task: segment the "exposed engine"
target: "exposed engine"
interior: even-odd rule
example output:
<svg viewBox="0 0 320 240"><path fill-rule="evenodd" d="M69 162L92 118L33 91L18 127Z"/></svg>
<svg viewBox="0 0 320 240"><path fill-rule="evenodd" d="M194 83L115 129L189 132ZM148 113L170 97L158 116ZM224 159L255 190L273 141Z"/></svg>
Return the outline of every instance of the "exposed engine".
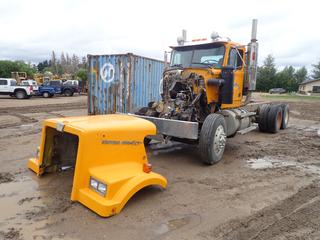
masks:
<svg viewBox="0 0 320 240"><path fill-rule="evenodd" d="M162 118L172 119L197 122L203 122L205 118L210 112L207 102L205 86L203 77L195 73L179 70L169 70L164 73L162 84L162 101L156 102L150 102L147 107L140 109L137 114Z"/></svg>

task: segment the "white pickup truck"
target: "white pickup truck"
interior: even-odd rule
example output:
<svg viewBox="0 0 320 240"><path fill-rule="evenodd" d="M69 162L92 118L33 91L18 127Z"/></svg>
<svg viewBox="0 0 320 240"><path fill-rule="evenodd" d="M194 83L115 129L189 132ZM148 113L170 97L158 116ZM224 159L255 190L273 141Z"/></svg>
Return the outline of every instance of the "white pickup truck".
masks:
<svg viewBox="0 0 320 240"><path fill-rule="evenodd" d="M17 85L17 81L15 79L5 78L0 78L0 95L7 95L14 96L18 99L23 99L30 98L33 94L33 87L31 86L21 86Z"/></svg>

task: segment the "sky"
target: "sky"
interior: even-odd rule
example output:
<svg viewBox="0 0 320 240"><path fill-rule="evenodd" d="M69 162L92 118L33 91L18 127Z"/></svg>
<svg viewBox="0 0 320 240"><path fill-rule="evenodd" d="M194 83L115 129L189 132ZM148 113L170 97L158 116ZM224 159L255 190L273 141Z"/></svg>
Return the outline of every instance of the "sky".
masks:
<svg viewBox="0 0 320 240"><path fill-rule="evenodd" d="M51 1L41 0L0 0L0 59L17 60L22 60L34 63L48 59L53 49L59 57L61 52L83 56L90 54L107 54L126 53L130 52L135 54L158 59L163 59L164 51L169 51L168 46L177 45L176 40L181 33L182 29L187 29L187 40L209 37L212 31L218 32L220 36L229 37L233 41L246 44L250 41L251 27L252 18L258 18L259 65L269 53L275 57L276 65L280 69L287 65L297 67L306 66L309 70L312 64L320 61L320 33L319 29L320 19L320 2L308 0L300 1L273 0L255 1L240 0L218 1L214 0L204 1L178 1L170 0L129 1L115 0L109 1L92 0L88 1L82 0L55 0Z"/></svg>

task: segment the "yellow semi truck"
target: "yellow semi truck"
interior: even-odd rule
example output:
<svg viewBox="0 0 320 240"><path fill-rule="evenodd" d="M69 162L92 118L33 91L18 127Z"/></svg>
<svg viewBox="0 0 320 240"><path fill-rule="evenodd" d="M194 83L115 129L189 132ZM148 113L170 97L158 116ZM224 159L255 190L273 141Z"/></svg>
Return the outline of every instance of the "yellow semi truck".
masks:
<svg viewBox="0 0 320 240"><path fill-rule="evenodd" d="M250 43L245 45L234 42L227 38L222 38L215 31L211 35L211 39L197 39L187 42L185 30L178 40L178 46L172 46L170 66L163 74L161 100L156 102L150 102L147 107L142 108L135 114L152 122L157 126L158 135L162 135L166 139L199 145L200 153L203 163L213 164L222 159L226 143L227 137L232 137L239 133L246 133L259 127L260 131L275 133L287 126L289 119L289 107L285 104L270 105L270 103L252 102L251 97L256 85L258 49L257 32L257 21L255 18L252 25L252 34ZM145 139L147 143L151 139Z"/></svg>
<svg viewBox="0 0 320 240"><path fill-rule="evenodd" d="M152 102L146 107L141 108L136 114L115 114L51 119L44 121L40 146L35 157L29 160L28 167L40 176L46 173L55 172L70 166L74 168L73 186L71 196L71 201L78 201L102 216L109 216L119 213L131 196L142 188L151 185L158 185L164 189L167 184L166 178L152 171L151 166L148 162L144 145L155 135L159 135L166 139L194 144L198 144L203 162L213 164L221 160L225 148L227 137L231 137L238 133L245 133L259 127L261 131L274 133L287 127L289 119L289 107L285 104L251 103L251 92L255 90L258 46L256 35L257 20L253 20L251 43L246 46L224 39L213 33L210 41L201 42L197 41L187 42L186 35L178 39L178 46L172 47L170 67L164 71L161 89L162 101Z"/></svg>

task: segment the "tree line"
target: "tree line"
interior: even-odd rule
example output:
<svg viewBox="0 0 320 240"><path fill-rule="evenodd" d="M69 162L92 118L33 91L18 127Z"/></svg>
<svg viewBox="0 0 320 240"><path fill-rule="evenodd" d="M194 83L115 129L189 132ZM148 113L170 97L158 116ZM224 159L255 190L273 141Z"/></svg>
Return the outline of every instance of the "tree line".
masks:
<svg viewBox="0 0 320 240"><path fill-rule="evenodd" d="M305 66L297 69L291 66L286 66L280 71L276 69L275 63L275 59L272 55L268 55L265 59L262 66L258 67L257 78L257 82L256 87L257 91L267 92L272 88L283 88L290 92L295 92L298 90L299 84L309 79L320 79L320 62L312 65L313 68L310 76L309 77L308 72Z"/></svg>
<svg viewBox="0 0 320 240"><path fill-rule="evenodd" d="M80 61L80 57L75 54L69 55L68 53L64 54L64 52L62 52L59 58L57 56L55 52L56 51L52 51L50 60L46 60L42 62L38 63L37 68L38 72L43 73L50 72L54 75L58 76L62 76L66 74L72 76L72 78L78 78L82 80L87 80L87 59L86 57L82 57Z"/></svg>
<svg viewBox="0 0 320 240"><path fill-rule="evenodd" d="M86 81L88 72L87 71L87 60L85 56L81 58L74 54L70 55L62 52L59 58L57 57L55 52L52 51L50 60L45 60L37 64L37 65L20 61L0 60L0 77L6 78L10 78L12 72L26 72L28 77L29 78L33 78L35 74L39 73L42 74L50 73L51 74L59 77L68 76L73 79L80 79Z"/></svg>
<svg viewBox="0 0 320 240"><path fill-rule="evenodd" d="M37 67L36 66L31 64L32 63L26 63L23 61L16 61L4 60L0 60L0 77L6 78L10 78L11 76L11 72L26 72L28 76L28 77L32 77L37 71Z"/></svg>

